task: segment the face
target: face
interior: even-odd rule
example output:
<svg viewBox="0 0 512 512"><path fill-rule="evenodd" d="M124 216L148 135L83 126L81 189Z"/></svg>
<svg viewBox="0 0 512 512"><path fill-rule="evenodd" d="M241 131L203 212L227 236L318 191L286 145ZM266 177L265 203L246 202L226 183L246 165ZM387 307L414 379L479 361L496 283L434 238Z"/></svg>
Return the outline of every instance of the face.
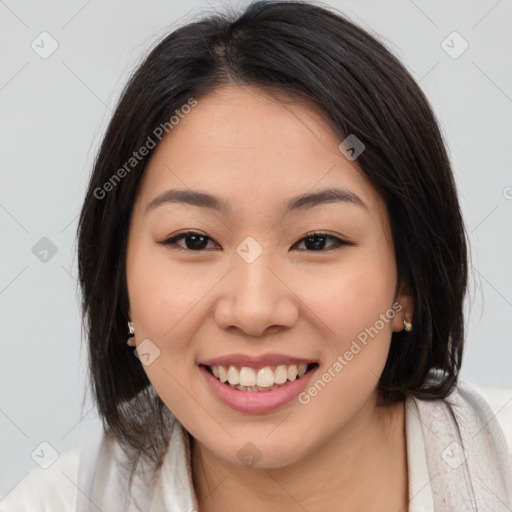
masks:
<svg viewBox="0 0 512 512"><path fill-rule="evenodd" d="M259 467L282 467L315 453L339 435L349 435L371 418L377 401L377 384L387 358L392 332L403 330L403 318L411 319L410 299L398 290L395 258L387 212L383 200L358 169L338 148L341 141L317 112L304 103L282 102L248 86L225 86L203 98L168 134L155 150L142 179L132 213L127 254L127 279L131 318L135 327L135 343L144 356L144 370L161 399L203 448L230 464L245 465L247 456L257 456ZM194 198L196 192L213 196L218 201ZM328 189L338 190L337 194L316 195Z"/></svg>

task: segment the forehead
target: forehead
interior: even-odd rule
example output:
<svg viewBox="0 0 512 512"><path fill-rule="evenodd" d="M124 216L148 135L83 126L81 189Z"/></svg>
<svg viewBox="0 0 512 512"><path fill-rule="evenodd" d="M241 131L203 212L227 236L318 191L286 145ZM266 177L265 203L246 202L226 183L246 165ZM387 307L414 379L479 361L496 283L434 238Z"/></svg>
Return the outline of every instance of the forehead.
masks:
<svg viewBox="0 0 512 512"><path fill-rule="evenodd" d="M354 162L349 161L338 148L341 141L324 117L311 105L291 98L278 99L260 90L245 86L224 86L197 100L197 105L174 126L157 147L145 171L140 190L143 201L147 204L158 194L168 188L206 189L215 195L227 198L236 205L238 196L246 205L249 196L254 207L263 207L270 202L282 202L282 198L329 187L342 186L360 197L367 205L377 207L379 196Z"/></svg>

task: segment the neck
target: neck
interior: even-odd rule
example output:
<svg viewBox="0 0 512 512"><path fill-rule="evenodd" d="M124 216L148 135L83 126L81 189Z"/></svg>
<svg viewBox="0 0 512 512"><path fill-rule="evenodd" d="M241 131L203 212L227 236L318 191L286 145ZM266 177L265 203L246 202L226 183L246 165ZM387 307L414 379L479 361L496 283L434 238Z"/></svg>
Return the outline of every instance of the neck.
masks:
<svg viewBox="0 0 512 512"><path fill-rule="evenodd" d="M378 408L374 399L358 415L353 421L311 454L288 466L277 468L247 468L233 465L219 458L204 446L192 438L192 473L200 512L219 511L227 512L252 511L280 512L284 510L339 510L341 505L344 512L364 510L368 512L387 510L407 511L408 491L404 401Z"/></svg>

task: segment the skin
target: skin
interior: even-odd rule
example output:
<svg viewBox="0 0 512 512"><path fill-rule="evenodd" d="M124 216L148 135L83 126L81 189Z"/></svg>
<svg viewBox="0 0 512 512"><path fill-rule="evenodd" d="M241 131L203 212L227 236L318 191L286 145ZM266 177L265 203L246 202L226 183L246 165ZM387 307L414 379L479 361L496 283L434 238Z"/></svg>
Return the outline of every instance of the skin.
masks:
<svg viewBox="0 0 512 512"><path fill-rule="evenodd" d="M382 198L359 170L356 161L350 161L337 149L341 141L318 112L305 102L280 101L254 88L234 85L223 87L198 100L197 106L166 136L156 149L143 176L132 213L127 252L127 282L136 346L148 337L160 350L160 355L144 369L162 400L192 436L192 473L200 511L276 511L289 510L398 511L407 509L408 495L404 403L380 407L377 385L388 355L392 332L403 330L403 319L412 319L412 299L398 286L395 257L387 212ZM216 398L199 372L198 363L207 359L232 353L261 354L276 352L319 362L318 377L335 363L362 331L376 322L396 302L403 307L306 406L295 400L273 412L250 414L234 411ZM232 215L211 209L176 203L165 203L146 212L149 202L171 187L206 191L232 203ZM364 201L367 209L347 202L326 204L284 215L284 203L291 197L333 186L348 189ZM201 251L187 249L186 238L169 247L158 243L188 229L208 237ZM328 238L323 249L315 250L301 241L311 231L322 231L353 244L338 247ZM251 265L237 254L236 247L249 235L264 249ZM262 456L254 467L245 467L236 454L249 442L255 445Z"/></svg>

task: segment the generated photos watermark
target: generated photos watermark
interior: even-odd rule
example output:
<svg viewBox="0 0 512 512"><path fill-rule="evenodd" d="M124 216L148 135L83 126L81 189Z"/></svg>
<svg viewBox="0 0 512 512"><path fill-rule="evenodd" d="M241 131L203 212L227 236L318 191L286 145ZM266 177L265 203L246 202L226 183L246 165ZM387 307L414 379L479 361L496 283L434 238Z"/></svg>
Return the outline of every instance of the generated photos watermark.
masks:
<svg viewBox="0 0 512 512"><path fill-rule="evenodd" d="M366 328L357 335L356 339L353 340L349 348L342 355L338 355L336 359L330 367L305 391L301 392L298 396L298 401L303 405L309 404L312 398L318 395L326 386L330 382L342 371L367 344L370 336L372 340L403 308L401 304L396 302L384 313L380 314L379 319L371 326Z"/></svg>
<svg viewBox="0 0 512 512"><path fill-rule="evenodd" d="M96 199L101 200L119 184L124 177L142 161L157 144L156 140L161 141L164 135L167 134L179 124L181 120L185 118L198 103L192 96L184 105L174 111L175 115L172 115L169 120L161 124L153 130L152 135L148 136L144 144L138 150L133 152L131 157L100 187L95 188L93 194Z"/></svg>

